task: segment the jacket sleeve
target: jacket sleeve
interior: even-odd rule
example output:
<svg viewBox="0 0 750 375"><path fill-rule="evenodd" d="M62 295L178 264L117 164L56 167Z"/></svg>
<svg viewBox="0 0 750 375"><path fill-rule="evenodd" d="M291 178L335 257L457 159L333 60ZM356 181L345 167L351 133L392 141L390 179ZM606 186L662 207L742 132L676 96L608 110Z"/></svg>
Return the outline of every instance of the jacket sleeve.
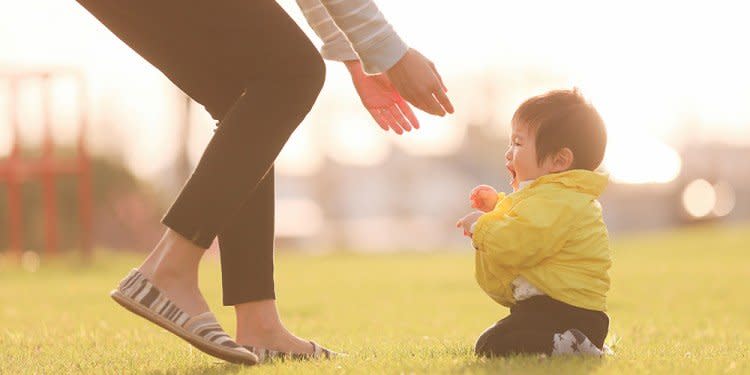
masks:
<svg viewBox="0 0 750 375"><path fill-rule="evenodd" d="M320 0L296 0L307 22L323 43L321 50L322 57L329 60L341 61L354 60L359 60L359 58L344 34L337 26L323 5Z"/></svg>
<svg viewBox="0 0 750 375"><path fill-rule="evenodd" d="M307 0L298 0L298 4L301 8L311 26L327 45L326 39L339 41L341 36L331 36L324 28L331 28L325 23L333 23L345 36L361 62L365 72L369 74L375 74L384 72L392 67L407 52L408 47L388 22L372 0L315 0L320 4L315 4ZM332 22L324 18L313 18L320 7L324 8ZM324 46L322 53L329 56L333 56L334 45L329 48ZM339 50L338 45L335 50ZM331 50L331 54L326 50Z"/></svg>
<svg viewBox="0 0 750 375"><path fill-rule="evenodd" d="M472 239L474 247L492 262L514 268L527 268L538 264L558 252L564 245L570 226L574 224L572 209L563 201L542 197L528 197L506 212L496 210L481 216L477 222Z"/></svg>

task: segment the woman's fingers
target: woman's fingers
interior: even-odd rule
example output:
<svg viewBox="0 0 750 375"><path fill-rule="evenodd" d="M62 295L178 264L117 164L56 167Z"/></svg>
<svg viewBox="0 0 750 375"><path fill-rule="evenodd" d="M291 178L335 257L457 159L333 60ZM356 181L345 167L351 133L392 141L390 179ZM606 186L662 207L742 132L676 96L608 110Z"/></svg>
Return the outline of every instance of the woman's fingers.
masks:
<svg viewBox="0 0 750 375"><path fill-rule="evenodd" d="M403 134L404 130L409 131L413 128L412 127L401 112L400 112L396 106L392 106L388 108L378 108L368 109L368 111L382 129L386 131L391 130L400 135Z"/></svg>
<svg viewBox="0 0 750 375"><path fill-rule="evenodd" d="M439 116L445 116L445 111L438 101L437 101L433 95L434 92L441 91L435 87L429 91L424 91L417 95L415 106L423 110L428 113Z"/></svg>
<svg viewBox="0 0 750 375"><path fill-rule="evenodd" d="M423 103L419 95L412 93L412 91L405 88L399 91L400 95L406 102L423 111L432 114L434 114L427 110L427 106Z"/></svg>
<svg viewBox="0 0 750 375"><path fill-rule="evenodd" d="M378 108L371 110L372 115L385 131L391 129L399 135L403 133L403 131L400 126L396 123L395 119L392 117L388 111L382 108Z"/></svg>
<svg viewBox="0 0 750 375"><path fill-rule="evenodd" d="M416 50L410 49L397 63L386 72L387 77L403 98L416 107L428 113L439 116L444 116L448 110L451 114L454 108L445 94L444 87L438 73L437 75L433 64Z"/></svg>
<svg viewBox="0 0 750 375"><path fill-rule="evenodd" d="M411 131L412 127L411 126L404 116L399 110L398 106L393 105L388 108L389 111L399 126L408 132Z"/></svg>
<svg viewBox="0 0 750 375"><path fill-rule="evenodd" d="M435 96L442 107L449 113L453 113L454 109L452 104L442 88L435 92Z"/></svg>
<svg viewBox="0 0 750 375"><path fill-rule="evenodd" d="M435 79L429 90L421 92L415 99L414 105L428 113L439 116L443 116L447 113L453 113L454 109L452 104L442 88L436 77L432 77Z"/></svg>
<svg viewBox="0 0 750 375"><path fill-rule="evenodd" d="M381 109L381 113L382 115L387 121L390 127L399 135L403 134L403 129L394 116L386 109Z"/></svg>
<svg viewBox="0 0 750 375"><path fill-rule="evenodd" d="M420 125L415 115L411 109L408 103L405 102L402 98L398 98L396 103L400 110L409 121L414 129L419 129Z"/></svg>
<svg viewBox="0 0 750 375"><path fill-rule="evenodd" d="M368 111L381 128L386 131L389 130L389 124L380 114L380 110L378 109L368 109Z"/></svg>
<svg viewBox="0 0 750 375"><path fill-rule="evenodd" d="M437 77L440 83L442 90L447 93L448 90L443 81L441 76L436 68L434 63L431 60L429 63L434 73Z"/></svg>

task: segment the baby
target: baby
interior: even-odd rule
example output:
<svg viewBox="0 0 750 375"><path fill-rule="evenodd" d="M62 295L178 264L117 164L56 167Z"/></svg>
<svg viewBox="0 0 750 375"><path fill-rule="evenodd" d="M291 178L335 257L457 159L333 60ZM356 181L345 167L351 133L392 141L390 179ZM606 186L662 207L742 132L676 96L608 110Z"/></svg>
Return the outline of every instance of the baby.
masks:
<svg viewBox="0 0 750 375"><path fill-rule="evenodd" d="M550 355L571 354L601 355L608 350L603 344L610 324L606 313L606 296L610 283L608 272L611 264L609 239L598 198L607 185L609 177L594 171L602 161L606 144L606 128L597 111L575 90L557 90L528 99L516 111L512 119L512 131L509 149L505 155L513 192L507 196L486 185L477 186L471 193L472 207L481 210L467 215L456 223L472 241L475 250L475 275L480 287L495 301L510 308L510 314L483 332L476 342L475 351L478 356L501 356L517 353L538 353Z"/></svg>

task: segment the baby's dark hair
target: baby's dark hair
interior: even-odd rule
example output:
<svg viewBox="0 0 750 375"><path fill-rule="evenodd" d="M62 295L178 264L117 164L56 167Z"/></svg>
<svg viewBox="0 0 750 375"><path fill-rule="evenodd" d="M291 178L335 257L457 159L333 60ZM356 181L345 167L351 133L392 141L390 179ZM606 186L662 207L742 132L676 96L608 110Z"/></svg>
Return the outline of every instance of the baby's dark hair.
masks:
<svg viewBox="0 0 750 375"><path fill-rule="evenodd" d="M548 157L566 147L572 151L574 159L570 169L580 169L595 170L601 163L603 158L607 140L605 125L595 108L575 88L571 90L554 90L531 98L522 103L513 115L512 122L513 126L527 126L530 132L536 135L536 145L537 159L540 164Z"/></svg>

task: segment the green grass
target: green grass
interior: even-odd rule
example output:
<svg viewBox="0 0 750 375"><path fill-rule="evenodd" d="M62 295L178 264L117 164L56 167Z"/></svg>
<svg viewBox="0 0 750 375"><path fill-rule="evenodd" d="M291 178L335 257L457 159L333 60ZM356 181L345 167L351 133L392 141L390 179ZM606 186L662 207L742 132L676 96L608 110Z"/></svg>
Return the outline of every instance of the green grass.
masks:
<svg viewBox="0 0 750 375"><path fill-rule="evenodd" d="M125 311L108 298L108 292L125 273L142 259L143 255L98 251L93 266L83 267L72 258L45 262L37 272L27 272L6 260L0 262L0 373L14 374L29 373L291 373L551 373L750 373L750 227L728 228L695 228L678 232L616 240L609 308L611 327L608 342L614 345L616 356L602 360L571 358L541 359L529 356L490 360L474 358L471 351L474 339L483 329L508 313L482 293L473 280L473 257L469 247L463 252L414 253L366 255L351 254L309 255L283 253L277 257L278 297L284 320L292 331L350 355L332 361L274 363L249 368L222 363L201 353L157 327ZM234 333L234 310L220 305L219 265L215 259L206 259L201 269L202 290L225 329Z"/></svg>

